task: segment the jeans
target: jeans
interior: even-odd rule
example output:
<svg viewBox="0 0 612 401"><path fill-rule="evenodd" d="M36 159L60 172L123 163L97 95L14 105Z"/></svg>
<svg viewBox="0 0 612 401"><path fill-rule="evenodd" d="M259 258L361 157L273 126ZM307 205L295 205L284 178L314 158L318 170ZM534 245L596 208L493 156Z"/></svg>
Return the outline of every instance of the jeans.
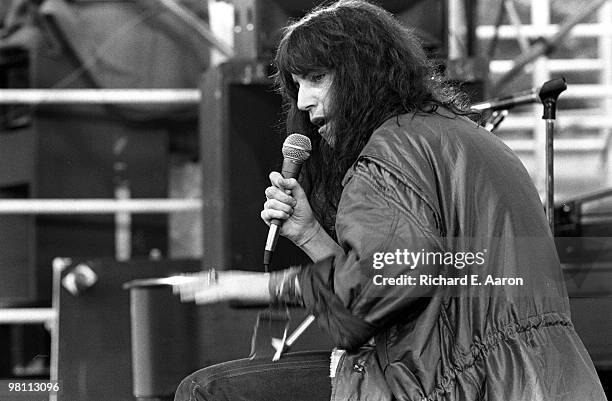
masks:
<svg viewBox="0 0 612 401"><path fill-rule="evenodd" d="M276 363L267 358L234 360L204 368L186 377L179 386L175 395L175 401L215 400L266 401L279 401L283 400L296 401L328 401L331 396L331 381L329 377L330 351L305 351L285 354Z"/></svg>

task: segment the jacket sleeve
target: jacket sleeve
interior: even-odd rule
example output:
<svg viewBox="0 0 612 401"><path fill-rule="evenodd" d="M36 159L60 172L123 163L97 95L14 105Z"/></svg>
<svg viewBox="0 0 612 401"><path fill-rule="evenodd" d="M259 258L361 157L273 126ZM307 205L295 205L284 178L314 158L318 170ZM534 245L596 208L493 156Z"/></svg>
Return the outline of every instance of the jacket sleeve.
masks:
<svg viewBox="0 0 612 401"><path fill-rule="evenodd" d="M444 266L415 262L413 255L424 255L428 252L442 252L442 247L437 228L439 220L434 210L409 184L394 176L373 161L361 160L350 174L344 188L338 211L336 226L339 242L345 251L343 255L302 268L299 278L303 302L307 309L316 316L320 326L329 333L334 344L342 348L353 349L363 344L379 331L397 320L415 317L425 308L435 291L435 287L419 284L419 275L443 274ZM388 279L395 279L395 285L390 285Z"/></svg>

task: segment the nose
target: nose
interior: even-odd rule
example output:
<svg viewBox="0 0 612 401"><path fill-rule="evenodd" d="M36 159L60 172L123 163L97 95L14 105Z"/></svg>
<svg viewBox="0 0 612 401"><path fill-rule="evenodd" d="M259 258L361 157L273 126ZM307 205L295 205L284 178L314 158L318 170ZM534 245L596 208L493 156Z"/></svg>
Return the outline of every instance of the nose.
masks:
<svg viewBox="0 0 612 401"><path fill-rule="evenodd" d="M299 110L304 111L308 111L316 106L316 98L313 90L306 85L301 85L298 92L297 106Z"/></svg>

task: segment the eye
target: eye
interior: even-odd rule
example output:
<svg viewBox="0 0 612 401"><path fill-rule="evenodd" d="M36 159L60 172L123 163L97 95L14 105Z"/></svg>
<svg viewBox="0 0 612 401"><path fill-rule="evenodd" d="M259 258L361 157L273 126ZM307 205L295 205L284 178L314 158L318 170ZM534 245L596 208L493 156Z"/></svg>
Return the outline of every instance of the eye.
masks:
<svg viewBox="0 0 612 401"><path fill-rule="evenodd" d="M326 74L324 73L310 73L307 78L309 80L314 83L318 83L322 81L325 78Z"/></svg>

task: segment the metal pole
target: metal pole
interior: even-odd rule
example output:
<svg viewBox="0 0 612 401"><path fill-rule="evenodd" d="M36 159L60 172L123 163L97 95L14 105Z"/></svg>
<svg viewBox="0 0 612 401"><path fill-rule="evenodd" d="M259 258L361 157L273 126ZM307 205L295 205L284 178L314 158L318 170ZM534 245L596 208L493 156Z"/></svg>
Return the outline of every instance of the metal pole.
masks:
<svg viewBox="0 0 612 401"><path fill-rule="evenodd" d="M236 56L233 47L227 44L213 33L207 25L190 10L175 0L158 0L159 5L160 4L180 19L189 27L193 29L206 41L216 49L229 58Z"/></svg>
<svg viewBox="0 0 612 401"><path fill-rule="evenodd" d="M56 311L52 308L0 308L0 324L40 324L54 321L57 316Z"/></svg>
<svg viewBox="0 0 612 401"><path fill-rule="evenodd" d="M449 0L448 5L448 52L448 56L449 60L458 59L466 56L466 37L467 35L466 28L464 4L462 0Z"/></svg>
<svg viewBox="0 0 612 401"><path fill-rule="evenodd" d="M545 154L546 160L546 211L548 222L553 236L554 238L554 147L553 143L554 127L554 119L545 119L546 127L546 150Z"/></svg>
<svg viewBox="0 0 612 401"><path fill-rule="evenodd" d="M0 215L5 214L114 214L119 212L140 213L158 213L187 212L200 211L202 207L202 201L198 199L125 199L121 200L107 199L4 199L0 201Z"/></svg>
<svg viewBox="0 0 612 401"><path fill-rule="evenodd" d="M475 57L477 50L477 43L476 30L477 20L478 0L464 0L464 5L466 26L467 30L466 35L466 57Z"/></svg>
<svg viewBox="0 0 612 401"><path fill-rule="evenodd" d="M542 119L545 119L546 131L545 137L546 147L545 151L546 165L546 212L552 235L554 236L554 148L553 144L554 128L554 121L556 118L556 112L557 100L560 94L567 89L566 79L562 77L547 82L540 88L539 96L543 105L543 114Z"/></svg>
<svg viewBox="0 0 612 401"><path fill-rule="evenodd" d="M198 89L0 89L0 104L195 104L199 104L202 96Z"/></svg>
<svg viewBox="0 0 612 401"><path fill-rule="evenodd" d="M118 211L115 215L115 258L119 261L127 261L131 258L132 240L131 229L132 221L130 212L122 211ZM131 196L130 191L129 182L125 179L120 179L115 188L115 197L118 202L129 200Z"/></svg>

